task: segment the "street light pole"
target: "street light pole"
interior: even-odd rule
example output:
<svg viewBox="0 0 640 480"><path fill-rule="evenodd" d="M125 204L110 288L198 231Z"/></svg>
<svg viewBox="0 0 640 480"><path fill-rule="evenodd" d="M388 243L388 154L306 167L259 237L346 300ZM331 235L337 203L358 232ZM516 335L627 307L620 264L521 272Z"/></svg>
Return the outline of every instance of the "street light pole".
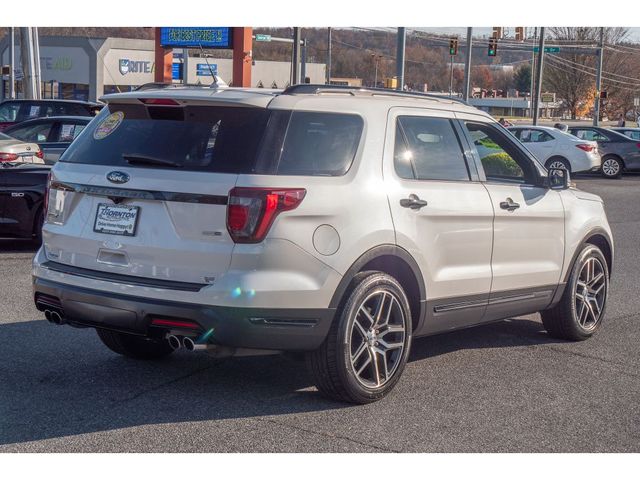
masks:
<svg viewBox="0 0 640 480"><path fill-rule="evenodd" d="M453 95L453 63L454 57L452 54L450 57L450 73L449 92L449 97L452 97Z"/></svg>
<svg viewBox="0 0 640 480"><path fill-rule="evenodd" d="M533 125L537 125L539 116L539 108L540 98L542 79L543 65L544 51L544 35L545 37L544 27L540 27L540 36L538 56L538 60L536 72L535 99L535 103L533 115Z"/></svg>
<svg viewBox="0 0 640 480"><path fill-rule="evenodd" d="M13 26L10 29L10 83L9 96L12 100L16 98L15 83L15 30Z"/></svg>
<svg viewBox="0 0 640 480"><path fill-rule="evenodd" d="M600 104L601 100L600 98L602 75L603 60L604 38L604 29L602 26L600 29L600 35L597 71L596 82L596 96L594 106L594 112L593 125L598 127L600 116Z"/></svg>

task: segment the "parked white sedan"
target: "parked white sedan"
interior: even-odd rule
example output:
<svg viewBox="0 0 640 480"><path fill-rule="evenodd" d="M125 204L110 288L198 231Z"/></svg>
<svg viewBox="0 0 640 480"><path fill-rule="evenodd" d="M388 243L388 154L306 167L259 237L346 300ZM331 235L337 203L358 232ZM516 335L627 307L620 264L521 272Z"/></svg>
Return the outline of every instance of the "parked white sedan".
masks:
<svg viewBox="0 0 640 480"><path fill-rule="evenodd" d="M14 138L6 134L0 133L0 164L5 163L31 163L44 164L43 154L39 147L36 143L28 143Z"/></svg>
<svg viewBox="0 0 640 480"><path fill-rule="evenodd" d="M562 168L572 172L598 170L601 165L601 159L596 141L582 140L568 133L563 132L556 128L539 126L522 126L518 125L507 129L512 133L527 147L546 168Z"/></svg>

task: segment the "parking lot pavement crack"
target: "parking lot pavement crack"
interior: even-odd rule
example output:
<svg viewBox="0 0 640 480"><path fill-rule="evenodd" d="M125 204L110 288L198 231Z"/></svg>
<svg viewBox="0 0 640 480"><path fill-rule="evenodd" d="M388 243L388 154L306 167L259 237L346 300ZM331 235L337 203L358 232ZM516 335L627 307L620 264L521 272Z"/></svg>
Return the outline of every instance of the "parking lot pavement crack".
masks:
<svg viewBox="0 0 640 480"><path fill-rule="evenodd" d="M333 439L344 440L354 443L367 448L373 449L380 452L391 453L401 453L401 450L399 450L384 448L354 439L348 437L343 435L335 435L325 432L313 430L294 425L284 422L280 422L270 418L255 418L257 421L269 423L279 426L283 426L305 433L321 436L333 440Z"/></svg>
<svg viewBox="0 0 640 480"><path fill-rule="evenodd" d="M148 393L156 391L190 377L198 374L209 369L213 368L213 366L207 366L193 371L149 388L145 389L130 396L115 400L114 400L112 405L117 405L129 402L138 398Z"/></svg>

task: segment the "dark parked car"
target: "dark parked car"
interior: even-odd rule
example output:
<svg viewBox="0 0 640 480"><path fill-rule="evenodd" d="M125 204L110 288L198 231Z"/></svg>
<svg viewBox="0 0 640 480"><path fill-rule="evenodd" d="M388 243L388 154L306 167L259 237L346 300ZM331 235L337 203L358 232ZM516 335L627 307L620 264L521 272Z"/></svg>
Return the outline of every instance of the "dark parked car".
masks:
<svg viewBox="0 0 640 480"><path fill-rule="evenodd" d="M74 100L32 100L21 99L17 100L7 100L0 103L0 131L4 130L10 126L24 121L36 118L65 115L68 116L81 116L94 117L101 109L103 104Z"/></svg>
<svg viewBox="0 0 640 480"><path fill-rule="evenodd" d="M632 139L636 140L640 140L640 128L634 127L611 127L610 130L612 130L622 134Z"/></svg>
<svg viewBox="0 0 640 480"><path fill-rule="evenodd" d="M602 158L601 173L608 178L615 178L620 176L624 170L640 170L640 143L622 134L606 128L586 126L574 126L569 128L569 132L581 139L585 140L596 141Z"/></svg>
<svg viewBox="0 0 640 480"><path fill-rule="evenodd" d="M21 238L31 238L40 239L43 216L44 199L50 168L49 166L25 163L15 164L0 163L0 237Z"/></svg>
<svg viewBox="0 0 640 480"><path fill-rule="evenodd" d="M7 128L3 133L25 142L37 143L44 155L44 161L48 164L52 164L56 162L71 143L92 119L91 117L73 116L56 116L29 120Z"/></svg>

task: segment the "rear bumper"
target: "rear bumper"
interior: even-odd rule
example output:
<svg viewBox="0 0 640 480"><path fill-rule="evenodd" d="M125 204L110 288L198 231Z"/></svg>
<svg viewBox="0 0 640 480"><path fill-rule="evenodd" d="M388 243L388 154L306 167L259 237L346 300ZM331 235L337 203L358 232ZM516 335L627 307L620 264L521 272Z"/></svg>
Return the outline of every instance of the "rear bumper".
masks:
<svg viewBox="0 0 640 480"><path fill-rule="evenodd" d="M298 309L242 308L202 305L137 297L84 288L33 277L34 300L43 295L58 298L66 321L73 325L95 327L141 335L150 335L155 328L150 325L153 318L170 318L194 321L201 325L203 331L214 329L209 342L221 345L246 348L291 351L307 351L317 349L326 337L336 309Z"/></svg>

